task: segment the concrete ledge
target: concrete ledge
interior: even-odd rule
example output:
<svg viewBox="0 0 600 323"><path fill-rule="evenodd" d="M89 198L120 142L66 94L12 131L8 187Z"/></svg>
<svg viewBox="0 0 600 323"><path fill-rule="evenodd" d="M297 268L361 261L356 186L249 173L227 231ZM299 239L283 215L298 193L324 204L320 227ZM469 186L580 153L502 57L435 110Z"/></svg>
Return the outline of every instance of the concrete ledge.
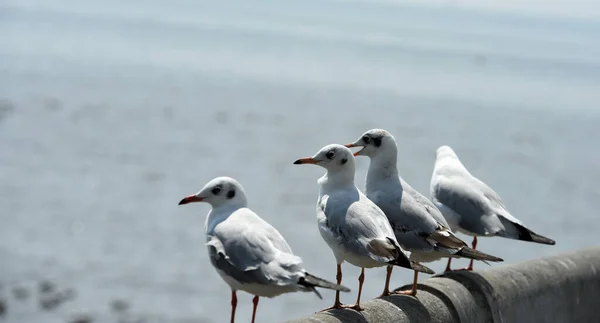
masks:
<svg viewBox="0 0 600 323"><path fill-rule="evenodd" d="M484 271L476 272L458 271L434 277L419 284L417 298L403 295L395 295L361 303L365 310L361 312L347 309L334 310L287 322L294 323L322 322L331 323L347 322L382 323L392 322L401 323L407 322L472 323L487 323L491 322L514 323L551 322L555 323L590 322L600 322L600 315L597 311L600 307L600 246L570 253L537 259L517 264L501 266ZM409 284L399 289L410 289Z"/></svg>

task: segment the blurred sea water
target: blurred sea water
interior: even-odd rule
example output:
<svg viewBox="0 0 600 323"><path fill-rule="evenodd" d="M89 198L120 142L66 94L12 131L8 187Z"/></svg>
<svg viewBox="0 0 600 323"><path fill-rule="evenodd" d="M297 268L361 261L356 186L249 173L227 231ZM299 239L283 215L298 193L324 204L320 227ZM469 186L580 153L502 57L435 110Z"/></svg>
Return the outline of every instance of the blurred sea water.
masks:
<svg viewBox="0 0 600 323"><path fill-rule="evenodd" d="M348 143L370 128L385 128L394 134L400 146L399 171L411 185L427 196L436 147L451 144L470 171L496 189L513 213L539 233L558 240L553 247L501 239L480 239L479 248L511 263L593 245L599 228L595 204L600 197L600 150L597 142L600 137L600 23L597 19L501 12L445 5L433 6L385 2L308 0L297 4L255 0L238 3L198 1L70 1L9 0L0 4L0 203L0 303L7 305L0 322L66 322L85 314L96 322L223 322L229 315L229 290L210 266L205 249L203 227L208 205L176 206L181 197L197 191L211 178L225 174L239 179L249 195L250 207L280 230L311 273L334 280L335 259L316 229L315 205L321 168L292 166L294 159L311 155L328 143ZM277 322L306 315L330 305L334 294L324 290L324 301L306 293L261 300L257 317L260 322ZM363 299L373 298L381 291L385 269L368 270ZM354 289L342 301L354 302L358 269L345 264L344 284ZM251 296L240 293L237 320L248 320L251 313ZM356 183L363 190L368 159L358 158ZM398 269L392 278L394 286L410 282L413 273ZM56 307L47 306L48 296L68 294ZM430 264L434 270L443 271L444 262Z"/></svg>

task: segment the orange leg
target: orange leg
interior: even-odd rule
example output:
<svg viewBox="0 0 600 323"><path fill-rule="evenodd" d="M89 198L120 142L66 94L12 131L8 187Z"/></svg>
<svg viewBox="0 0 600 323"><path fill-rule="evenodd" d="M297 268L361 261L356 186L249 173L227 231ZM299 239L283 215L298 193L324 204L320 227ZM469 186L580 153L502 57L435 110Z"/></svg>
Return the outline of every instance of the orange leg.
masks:
<svg viewBox="0 0 600 323"><path fill-rule="evenodd" d="M358 311L362 311L363 310L360 306L360 300L362 291L362 287L364 282L364 268L361 268L361 273L358 279L359 283L359 288L357 300L355 305L351 306L344 306Z"/></svg>
<svg viewBox="0 0 600 323"><path fill-rule="evenodd" d="M463 270L472 271L473 269L474 260L472 258L469 263L469 266L464 268L458 269L459 270ZM474 249L475 251L477 244L477 236L474 236L472 243L472 249ZM451 262L452 258L449 258L448 261L445 271L445 272L452 271L450 267Z"/></svg>
<svg viewBox="0 0 600 323"><path fill-rule="evenodd" d="M339 298L340 296L340 291L336 291L336 295L334 305L328 308L321 310L321 312L326 311L332 309L337 309L342 308L342 305ZM337 264L337 269L336 280L338 285L341 284L342 278L342 273L341 264Z"/></svg>
<svg viewBox="0 0 600 323"><path fill-rule="evenodd" d="M451 264L452 258L448 258L447 267L446 265L445 272L447 272L451 271Z"/></svg>
<svg viewBox="0 0 600 323"><path fill-rule="evenodd" d="M411 290L399 291L391 292L394 294L399 294L415 296L417 293L418 271L414 271L414 276L413 285Z"/></svg>
<svg viewBox="0 0 600 323"><path fill-rule="evenodd" d="M475 260L471 259L469 265L466 269L466 270L471 271L473 270L473 265L474 261ZM472 245L472 249L474 249L475 251L477 244L477 239L476 235L473 239Z"/></svg>
<svg viewBox="0 0 600 323"><path fill-rule="evenodd" d="M257 307L259 300L259 296L255 296L253 299L253 306L252 321L250 322L254 323L255 322L256 310L257 312Z"/></svg>
<svg viewBox="0 0 600 323"><path fill-rule="evenodd" d="M384 289L382 293L379 297L383 297L388 296L390 295L389 286L390 281L393 268L393 266L389 265L391 266L387 266L387 272L385 284Z"/></svg>
<svg viewBox="0 0 600 323"><path fill-rule="evenodd" d="M237 304L237 300L236 291L234 290L232 290L231 303L232 308L231 313L231 317L230 322L233 323L234 323L235 319L235 315Z"/></svg>

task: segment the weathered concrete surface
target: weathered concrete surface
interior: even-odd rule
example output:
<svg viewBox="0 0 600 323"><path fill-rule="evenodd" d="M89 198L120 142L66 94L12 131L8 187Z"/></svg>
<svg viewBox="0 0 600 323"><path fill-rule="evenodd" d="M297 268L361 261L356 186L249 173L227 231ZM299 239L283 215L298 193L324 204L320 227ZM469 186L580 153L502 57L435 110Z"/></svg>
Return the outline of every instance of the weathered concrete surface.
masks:
<svg viewBox="0 0 600 323"><path fill-rule="evenodd" d="M290 323L324 322L329 323L349 322L398 323L410 322L469 323L487 323L491 322L516 323L550 322L554 323L593 322L600 322L600 246L573 252L529 261L513 265L507 265L480 272L472 272L458 271L431 278L420 284L417 298L401 295L395 295L381 299L376 299L361 304L366 310L359 312L347 309L334 310L291 321ZM399 289L410 289L409 284Z"/></svg>

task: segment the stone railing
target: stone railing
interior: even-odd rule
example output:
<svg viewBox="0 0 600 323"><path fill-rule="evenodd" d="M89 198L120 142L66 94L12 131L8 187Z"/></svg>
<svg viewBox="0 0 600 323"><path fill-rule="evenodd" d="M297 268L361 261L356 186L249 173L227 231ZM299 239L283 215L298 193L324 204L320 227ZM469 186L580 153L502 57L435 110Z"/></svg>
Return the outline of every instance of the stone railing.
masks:
<svg viewBox="0 0 600 323"><path fill-rule="evenodd" d="M558 323L591 322L600 322L600 285L600 246L570 253L532 260L517 264L499 266L489 270L472 272L460 271L448 273L431 278L419 284L417 297L394 295L361 303L365 310L360 312L348 309L331 310L287 322L294 323L324 322L329 323L339 322L352 323L356 322L375 323L414 323L419 322L462 323L523 323L546 322ZM399 289L409 289L408 285Z"/></svg>

